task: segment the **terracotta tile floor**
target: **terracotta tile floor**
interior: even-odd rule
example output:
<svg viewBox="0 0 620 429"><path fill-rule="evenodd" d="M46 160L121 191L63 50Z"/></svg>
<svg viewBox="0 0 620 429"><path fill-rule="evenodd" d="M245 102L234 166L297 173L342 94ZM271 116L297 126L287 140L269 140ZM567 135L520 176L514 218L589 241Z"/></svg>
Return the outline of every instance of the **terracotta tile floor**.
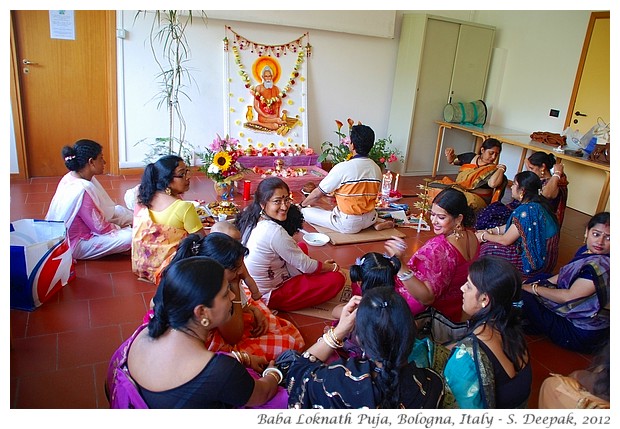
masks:
<svg viewBox="0 0 620 429"><path fill-rule="evenodd" d="M127 255L76 263L77 278L41 307L32 312L10 310L10 408L108 408L104 393L103 383L109 357L119 344L132 333L141 320L154 291L153 285L137 280L131 271L130 259ZM572 353L557 347L543 337L529 337L529 343L533 361L534 377L530 407L536 408L540 383L549 372L567 373L575 369L586 367L590 361L589 356ZM10 216L11 221L23 218L43 219L60 177L11 180L10 193L11 197ZM559 266L568 261L582 241L587 215L568 208L561 233ZM320 260L332 257L345 267L354 263L356 257L370 251L383 251L382 242L310 248L310 255ZM125 191L139 182L139 176L103 176L98 179L116 202L122 205ZM280 313L297 325L308 343L314 342L328 321L301 315ZM190 191L186 195L187 199L214 200L213 183L203 176L194 175ZM432 236L430 232L417 232L412 229L402 229L407 234L411 253ZM404 195L417 193L421 177L401 177L399 189ZM412 204L416 198L406 197L400 202ZM298 202L302 195L293 195Z"/></svg>

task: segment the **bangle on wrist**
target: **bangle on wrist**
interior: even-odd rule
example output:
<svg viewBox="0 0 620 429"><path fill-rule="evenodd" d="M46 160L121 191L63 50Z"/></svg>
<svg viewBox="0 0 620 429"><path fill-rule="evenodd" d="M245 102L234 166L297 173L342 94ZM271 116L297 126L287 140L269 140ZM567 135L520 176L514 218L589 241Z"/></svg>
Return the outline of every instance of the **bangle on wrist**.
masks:
<svg viewBox="0 0 620 429"><path fill-rule="evenodd" d="M338 264L336 263L334 263L334 268L333 266L332 272L337 272L340 268Z"/></svg>
<svg viewBox="0 0 620 429"><path fill-rule="evenodd" d="M532 291L535 296L540 296L538 292L538 282L534 283L531 286Z"/></svg>
<svg viewBox="0 0 620 429"><path fill-rule="evenodd" d="M411 279L413 276L413 271L409 269L401 274L402 273L398 273L397 276L397 277L401 282L404 281Z"/></svg>
<svg viewBox="0 0 620 429"><path fill-rule="evenodd" d="M552 176L553 177L558 177L556 178L561 179L561 175L559 173L555 172L554 172Z"/></svg>
<svg viewBox="0 0 620 429"><path fill-rule="evenodd" d="M241 306L242 302L241 300L234 300L233 299L232 304L240 304Z"/></svg>
<svg viewBox="0 0 620 429"><path fill-rule="evenodd" d="M272 367L268 367L263 371L262 376L265 377L268 375L270 375L276 379L278 385L279 384L280 384L284 378L282 373L278 368Z"/></svg>
<svg viewBox="0 0 620 429"><path fill-rule="evenodd" d="M485 236L486 235L486 231L483 231L480 238L483 243L487 242L488 241Z"/></svg>
<svg viewBox="0 0 620 429"><path fill-rule="evenodd" d="M496 226L495 229L497 233L497 235L500 235L500 230L499 226Z"/></svg>
<svg viewBox="0 0 620 429"><path fill-rule="evenodd" d="M328 331L324 333L322 337L324 343L325 342L330 348L335 349L342 348L344 345L343 341L337 338L337 337L332 326Z"/></svg>

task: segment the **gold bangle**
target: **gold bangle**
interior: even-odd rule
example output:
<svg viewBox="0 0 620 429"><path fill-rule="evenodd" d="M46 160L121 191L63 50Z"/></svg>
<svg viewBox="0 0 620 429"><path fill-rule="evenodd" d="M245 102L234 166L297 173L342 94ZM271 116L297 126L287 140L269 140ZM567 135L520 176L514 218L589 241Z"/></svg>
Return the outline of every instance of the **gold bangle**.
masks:
<svg viewBox="0 0 620 429"><path fill-rule="evenodd" d="M538 292L538 282L536 282L531 285L532 291L535 296L540 296Z"/></svg>
<svg viewBox="0 0 620 429"><path fill-rule="evenodd" d="M334 263L334 268L333 266L332 272L335 272L339 270L340 268L337 263Z"/></svg>
<svg viewBox="0 0 620 429"><path fill-rule="evenodd" d="M344 345L343 341L337 338L334 327L331 327L329 331L328 330L328 334L333 341L337 346L337 348L340 348L344 346Z"/></svg>
<svg viewBox="0 0 620 429"><path fill-rule="evenodd" d="M263 371L262 376L265 377L268 375L272 375L276 380L278 385L279 384L280 384L284 377L282 373L278 368L272 367L268 367Z"/></svg>

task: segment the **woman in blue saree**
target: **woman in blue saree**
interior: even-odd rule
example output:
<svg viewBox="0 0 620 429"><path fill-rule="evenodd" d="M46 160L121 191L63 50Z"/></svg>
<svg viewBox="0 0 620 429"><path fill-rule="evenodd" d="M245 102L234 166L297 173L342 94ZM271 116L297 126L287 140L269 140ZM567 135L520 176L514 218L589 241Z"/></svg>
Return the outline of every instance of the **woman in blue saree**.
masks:
<svg viewBox="0 0 620 429"><path fill-rule="evenodd" d="M587 225L586 234L586 244L579 249L573 259L566 265L560 269L558 274L543 281L523 285L524 317L528 322L525 327L528 333L537 334L541 333L546 335L555 343L565 348L584 353L593 353L609 339L610 331L609 305L610 297L610 212L602 212L593 216Z"/></svg>
<svg viewBox="0 0 620 429"><path fill-rule="evenodd" d="M551 272L557 262L559 235L559 227L555 215L546 198L542 196L542 184L540 179L535 173L528 171L518 173L515 177L511 190L514 198L520 201L519 205L511 214L506 225L498 227L493 230L480 230L475 233L481 244L480 255L496 255L508 260L520 271L525 281L531 280L542 273Z"/></svg>

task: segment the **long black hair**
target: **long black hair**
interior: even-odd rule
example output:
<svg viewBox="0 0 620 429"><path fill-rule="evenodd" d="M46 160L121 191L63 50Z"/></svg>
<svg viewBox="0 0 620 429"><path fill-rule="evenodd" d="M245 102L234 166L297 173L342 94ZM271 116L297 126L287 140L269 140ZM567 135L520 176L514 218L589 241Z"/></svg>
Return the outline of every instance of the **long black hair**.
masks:
<svg viewBox="0 0 620 429"><path fill-rule="evenodd" d="M530 171L523 171L516 174L513 181L517 183L518 189L522 190L524 194L521 203L525 203L534 202L540 204L548 213L557 225L558 221L555 213L550 204L548 199L542 196L542 181L538 175Z"/></svg>
<svg viewBox="0 0 620 429"><path fill-rule="evenodd" d="M162 157L155 162L147 165L142 176L137 198L139 203L151 209L151 204L154 196L157 191L163 191L167 188L174 178L174 173L179 164L184 159L175 155L167 155Z"/></svg>
<svg viewBox="0 0 620 429"><path fill-rule="evenodd" d="M357 259L354 265L350 266L349 272L351 281L360 283L363 295L367 290L384 286L394 288L395 284L394 277L399 270L401 266L400 260L396 256L388 257L376 252L370 252Z"/></svg>
<svg viewBox="0 0 620 429"><path fill-rule="evenodd" d="M212 232L205 236L201 236L197 234L190 234L181 241L171 263L194 256L205 256L217 261L225 268L232 270L238 268L242 260L250 251L238 241L226 234L217 232Z"/></svg>
<svg viewBox="0 0 620 429"><path fill-rule="evenodd" d="M467 199L464 193L454 188L446 188L439 193L433 200L432 203L437 205L446 211L451 216L455 218L462 214L463 216L462 226L466 227L471 227L474 225L476 217L473 209L468 204Z"/></svg>
<svg viewBox="0 0 620 429"><path fill-rule="evenodd" d="M82 139L75 142L73 146L64 146L61 152L65 165L68 170L77 172L83 169L90 161L88 160L97 158L102 151L102 146L98 143L92 140Z"/></svg>
<svg viewBox="0 0 620 429"><path fill-rule="evenodd" d="M541 151L537 151L528 157L528 161L533 165L539 167L546 166L547 170L551 170L556 163L556 159L554 155L550 153L548 153Z"/></svg>
<svg viewBox="0 0 620 429"><path fill-rule="evenodd" d="M490 303L469 318L469 334L473 333L476 328L484 324L488 327L501 333L502 339L502 350L513 364L516 370L520 370L526 362L525 358L528 354L525 338L521 326L521 293L522 277L519 271L507 260L496 256L487 255L479 258L470 265L469 272L469 277L477 291L477 296L487 294Z"/></svg>
<svg viewBox="0 0 620 429"><path fill-rule="evenodd" d="M416 334L415 326L412 314L405 300L392 287L376 287L364 293L357 310L355 329L359 343L369 360L376 363L381 363L374 370L378 372L373 382L382 396L378 403L378 408L397 408L401 402L399 388L399 379L402 368L408 364L408 357L412 349Z"/></svg>
<svg viewBox="0 0 620 429"><path fill-rule="evenodd" d="M164 271L154 299L154 315L149 322L148 327L149 337L158 338L169 328L185 328L194 317L194 308L199 305L204 305L211 308L213 304L213 300L222 288L224 277L224 267L218 262L210 258L199 256L193 256L170 264Z"/></svg>

